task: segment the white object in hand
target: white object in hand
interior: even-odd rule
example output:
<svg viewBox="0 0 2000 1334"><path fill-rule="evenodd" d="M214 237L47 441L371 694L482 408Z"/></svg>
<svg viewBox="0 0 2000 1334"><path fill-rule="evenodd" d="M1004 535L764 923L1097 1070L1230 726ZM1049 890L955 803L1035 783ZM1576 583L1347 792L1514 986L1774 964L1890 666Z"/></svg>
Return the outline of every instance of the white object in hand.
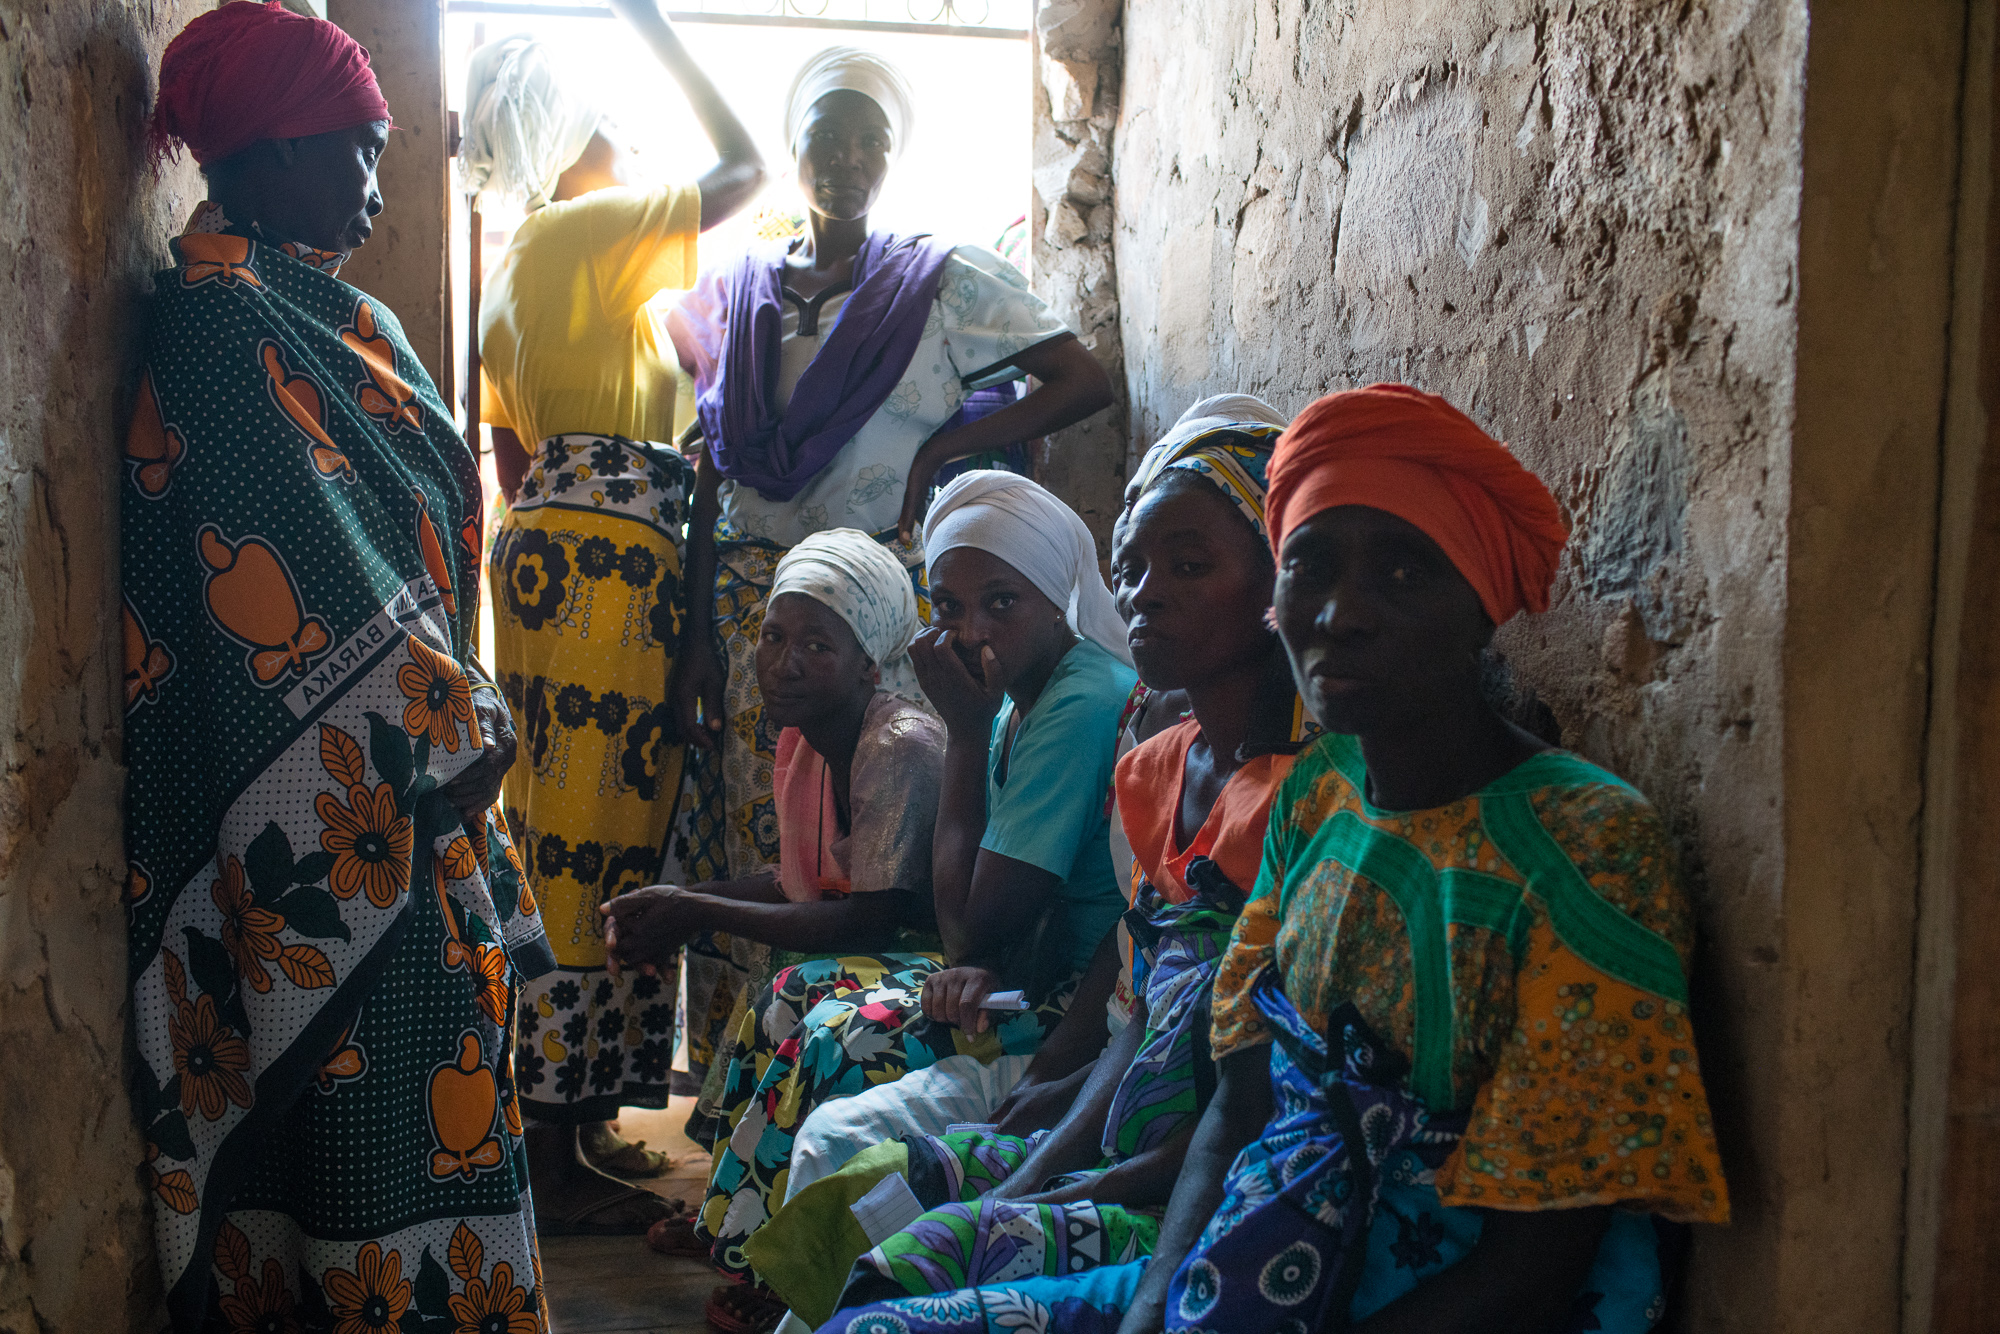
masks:
<svg viewBox="0 0 2000 1334"><path fill-rule="evenodd" d="M1024 1011L1030 1008L1025 998L1024 992L1020 990L1010 990L991 993L982 1004L983 1009L1001 1011Z"/></svg>
<svg viewBox="0 0 2000 1334"><path fill-rule="evenodd" d="M879 1246L915 1221L924 1211L901 1172L893 1172L849 1207L872 1246Z"/></svg>

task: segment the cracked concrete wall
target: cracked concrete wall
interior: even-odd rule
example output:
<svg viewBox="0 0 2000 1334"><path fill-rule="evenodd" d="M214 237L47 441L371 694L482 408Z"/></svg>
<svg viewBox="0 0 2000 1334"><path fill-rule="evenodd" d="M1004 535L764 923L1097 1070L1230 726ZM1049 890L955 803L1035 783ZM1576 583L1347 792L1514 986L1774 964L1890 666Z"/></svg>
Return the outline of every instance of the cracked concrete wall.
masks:
<svg viewBox="0 0 2000 1334"><path fill-rule="evenodd" d="M1737 1209L1733 1229L1698 1229L1679 1322L1705 1331L1898 1329L1912 960L1942 384L1946 357L1962 0L1724 0L1580 5L1529 0L1154 0L1123 11L1124 75L1112 163L1116 275L1135 454L1200 395L1240 389L1294 412L1324 391L1389 379L1442 393L1515 448L1551 485L1576 527L1550 614L1503 630L1498 645L1561 724L1566 743L1634 780L1660 805L1680 842L1705 941L1695 967L1696 1014Z"/></svg>
<svg viewBox="0 0 2000 1334"><path fill-rule="evenodd" d="M166 241L203 193L191 163L150 172L141 145L153 74L165 42L207 4L194 0L0 1L0 194L0 283L11 297L0 311L0 690L0 1298L0 1334L90 1334L157 1329L163 1321L146 1194L138 1178L143 1146L125 1093L126 1024L121 803L117 503L121 435L136 375L136 341L151 273L167 263Z"/></svg>

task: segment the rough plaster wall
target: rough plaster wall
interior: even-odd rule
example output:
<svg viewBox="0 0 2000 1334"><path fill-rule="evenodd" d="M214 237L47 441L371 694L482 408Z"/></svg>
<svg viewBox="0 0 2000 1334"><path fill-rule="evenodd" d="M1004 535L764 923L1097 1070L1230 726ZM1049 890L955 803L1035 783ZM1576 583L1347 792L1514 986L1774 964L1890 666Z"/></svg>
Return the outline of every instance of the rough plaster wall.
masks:
<svg viewBox="0 0 2000 1334"><path fill-rule="evenodd" d="M1118 115L1122 73L1118 0L1045 0L1037 6L1033 57L1033 189L1030 218L1034 288L1079 336L1112 378L1116 400L1111 407L1051 437L1039 461L1039 478L1069 502L1091 526L1105 555L1125 480L1128 408L1113 239L1112 138Z"/></svg>
<svg viewBox="0 0 2000 1334"><path fill-rule="evenodd" d="M1662 806L1684 849L1706 944L1697 966L1696 1009L1736 1203L1734 1229L1699 1229L1684 1321L1691 1329L1789 1329L1813 1307L1771 1280L1820 1172L1766 1133L1800 1111L1769 1054L1785 1046L1785 964L1782 700L1806 15L1797 0L1572 5L1520 0L1151 0L1124 13L1126 67L1115 171L1117 260L1135 449L1145 446L1198 395L1252 391L1293 412L1326 390L1397 378L1445 395L1518 450L1572 513L1576 532L1550 615L1503 631L1499 645L1561 721L1567 742L1634 780ZM1837 1329L1893 1330L1893 1248L1885 1248L1847 1298ZM1856 1067L1900 1090L1901 1080L1870 1057Z"/></svg>
<svg viewBox="0 0 2000 1334"><path fill-rule="evenodd" d="M195 0L0 0L0 185L0 286L10 298L0 309L0 804L0 1312L0 1334L85 1334L157 1328L161 1320L146 1193L137 1179L142 1145L123 1087L126 1046L117 583L118 441L136 376L135 335L151 273L166 262L165 240L201 194L191 165L148 173L139 148L151 74L166 40L205 5Z"/></svg>

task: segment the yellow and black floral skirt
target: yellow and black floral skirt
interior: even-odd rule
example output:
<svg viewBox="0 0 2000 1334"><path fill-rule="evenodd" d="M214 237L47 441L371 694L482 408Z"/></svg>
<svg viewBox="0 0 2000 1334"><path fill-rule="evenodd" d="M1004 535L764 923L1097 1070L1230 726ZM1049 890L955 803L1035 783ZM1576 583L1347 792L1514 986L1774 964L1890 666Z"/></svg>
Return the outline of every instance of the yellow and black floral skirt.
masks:
<svg viewBox="0 0 2000 1334"><path fill-rule="evenodd" d="M526 988L520 1012L517 1071L523 1108L535 1119L562 1124L611 1119L620 1106L664 1107L668 1093L678 984L676 975L609 977L599 905L659 878L665 840L681 786L683 760L666 693L684 607L681 535L690 471L672 448L605 436L569 434L542 441L518 497L501 520L492 555L496 672L520 727L522 751L503 789L506 815L518 835L559 968Z"/></svg>

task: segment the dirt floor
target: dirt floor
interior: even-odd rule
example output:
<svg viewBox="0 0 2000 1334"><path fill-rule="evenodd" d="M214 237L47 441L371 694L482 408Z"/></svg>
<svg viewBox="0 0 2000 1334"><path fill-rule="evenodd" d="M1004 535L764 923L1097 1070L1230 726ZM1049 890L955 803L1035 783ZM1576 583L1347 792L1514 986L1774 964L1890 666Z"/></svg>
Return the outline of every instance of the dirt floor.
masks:
<svg viewBox="0 0 2000 1334"><path fill-rule="evenodd" d="M700 1334L708 1329L701 1313L708 1293L720 1280L706 1264L693 1259L661 1257L648 1249L640 1236L603 1238L571 1237L543 1239L541 1247L554 1334ZM680 1133L692 1108L692 1098L676 1098L666 1111L627 1109L619 1120L620 1133L628 1140L644 1139L649 1148L665 1151L675 1160L673 1172L659 1180L640 1183L666 1196L698 1201L708 1175L708 1156Z"/></svg>

